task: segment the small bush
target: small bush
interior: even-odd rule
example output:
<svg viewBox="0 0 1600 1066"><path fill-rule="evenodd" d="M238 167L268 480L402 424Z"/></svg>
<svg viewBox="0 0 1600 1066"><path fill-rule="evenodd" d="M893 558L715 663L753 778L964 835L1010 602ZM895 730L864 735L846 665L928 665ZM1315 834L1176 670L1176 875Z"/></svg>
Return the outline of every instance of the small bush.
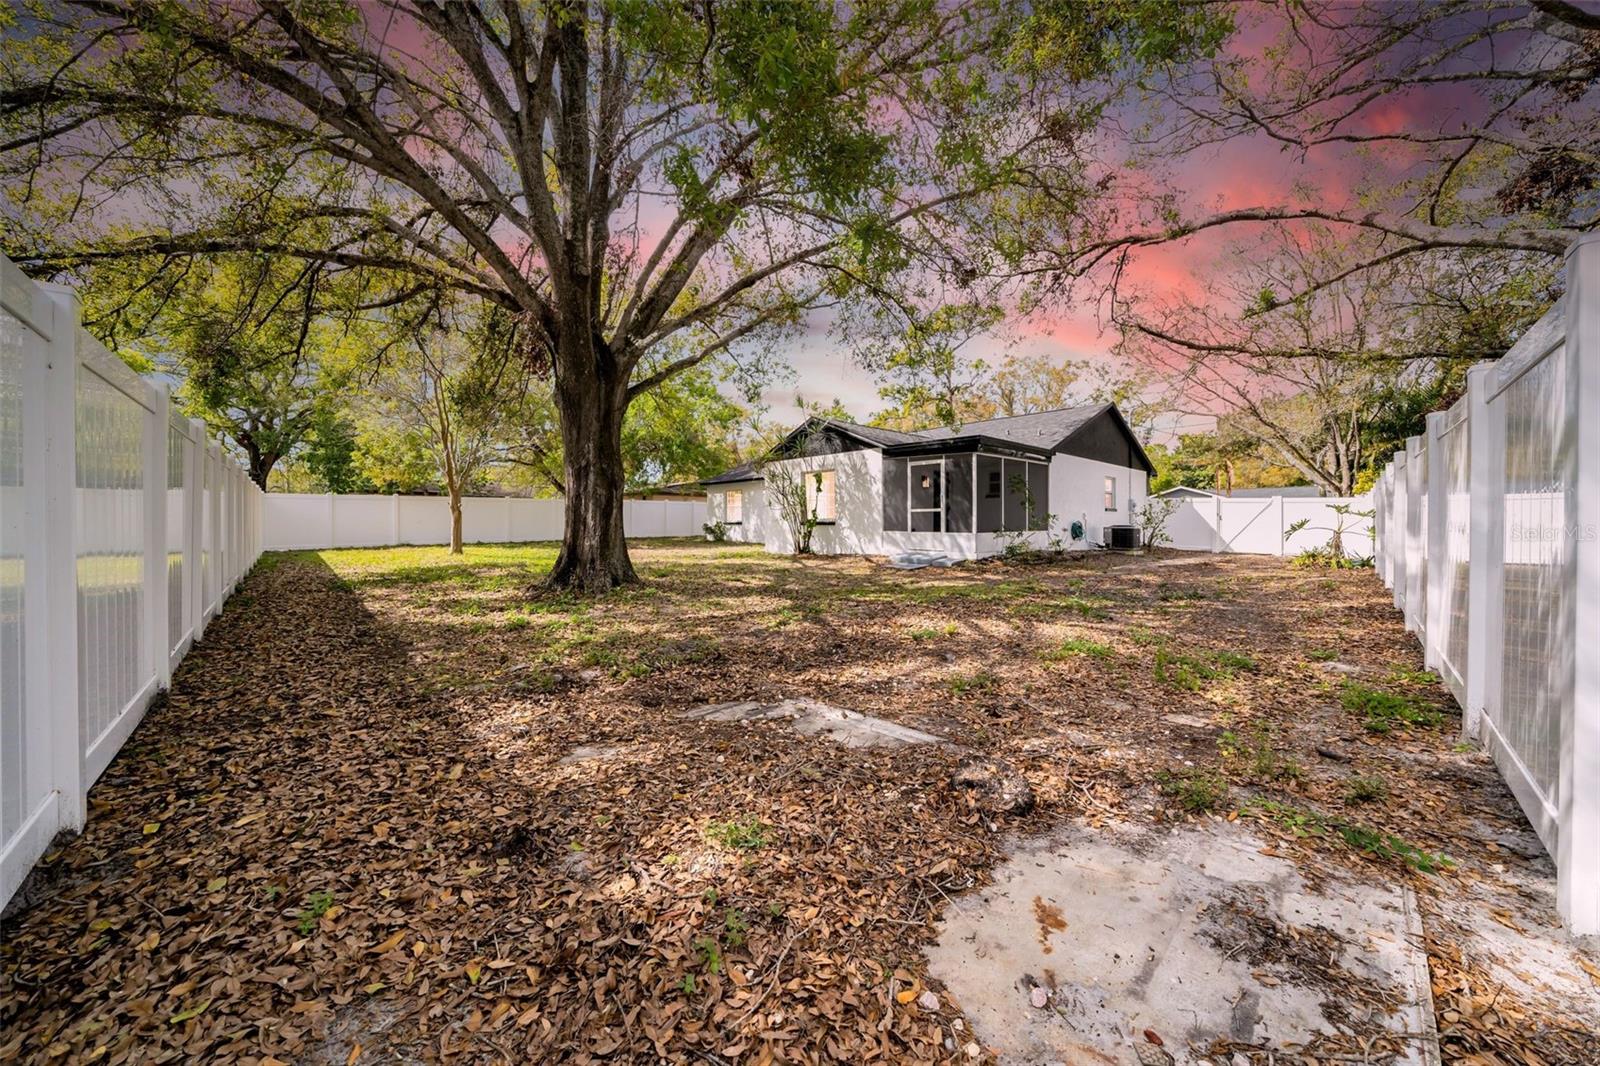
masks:
<svg viewBox="0 0 1600 1066"><path fill-rule="evenodd" d="M727 542L730 528L726 523L719 521L702 524L703 531L707 540L716 543L722 543Z"/></svg>

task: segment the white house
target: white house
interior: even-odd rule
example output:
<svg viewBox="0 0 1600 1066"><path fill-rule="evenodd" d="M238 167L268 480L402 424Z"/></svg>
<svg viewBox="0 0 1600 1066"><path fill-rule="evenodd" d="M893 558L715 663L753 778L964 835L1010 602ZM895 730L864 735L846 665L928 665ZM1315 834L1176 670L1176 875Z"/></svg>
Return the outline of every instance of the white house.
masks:
<svg viewBox="0 0 1600 1066"><path fill-rule="evenodd" d="M760 465L744 464L706 481L709 521L726 523L731 540L764 544L771 552L792 552L793 534L777 514L767 480L802 476L819 519L811 547L820 554L888 555L910 551L943 553L953 558L976 558L998 553L1014 538L1042 547L1055 537L1080 549L1102 544L1104 526L1130 523L1133 508L1143 499L1153 466L1120 412L1110 403L975 422L952 428L904 432L815 417L788 435ZM1082 536L1071 536L1076 523Z"/></svg>

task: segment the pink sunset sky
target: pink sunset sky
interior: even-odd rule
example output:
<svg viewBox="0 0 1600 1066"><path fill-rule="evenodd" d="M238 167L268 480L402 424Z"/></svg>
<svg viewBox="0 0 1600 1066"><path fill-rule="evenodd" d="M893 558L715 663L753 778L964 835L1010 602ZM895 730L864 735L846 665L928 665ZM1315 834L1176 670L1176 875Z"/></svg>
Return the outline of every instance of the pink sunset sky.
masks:
<svg viewBox="0 0 1600 1066"><path fill-rule="evenodd" d="M1419 158L1408 146L1391 144L1375 146L1322 145L1303 152L1262 134L1243 136L1191 152L1173 161L1162 178L1177 196L1186 219L1235 208L1308 207L1355 208L1363 191L1402 179ZM1092 285L1084 285L1071 302L1009 323L1003 333L974 339L961 352L994 366L1009 353L1040 354L1059 361L1086 360L1121 370L1112 351L1118 338ZM806 335L793 342L787 355L795 380L770 386L762 396L769 418L787 424L801 419L796 399L825 404L836 399L860 419L887 405L878 396L879 383L829 334L826 316L817 315ZM1179 242L1136 251L1121 281L1121 290L1155 298L1199 295L1205 281L1226 275L1239 261L1239 246L1268 235L1265 224L1248 224L1207 231ZM1346 131L1383 134L1405 131L1453 133L1485 116L1489 99L1472 86L1447 84L1381 98L1363 109ZM1263 8L1245 8L1247 24L1229 45L1234 54L1249 57L1279 38L1283 25L1275 11ZM1171 415L1157 422L1155 440L1170 443L1179 432L1209 429L1212 419L1195 415Z"/></svg>

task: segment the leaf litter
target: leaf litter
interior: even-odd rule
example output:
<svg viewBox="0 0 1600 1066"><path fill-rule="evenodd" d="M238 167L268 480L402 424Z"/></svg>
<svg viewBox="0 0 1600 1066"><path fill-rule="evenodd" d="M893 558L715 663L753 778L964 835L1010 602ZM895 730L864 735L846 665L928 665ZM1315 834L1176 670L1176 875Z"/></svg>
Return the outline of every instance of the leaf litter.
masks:
<svg viewBox="0 0 1600 1066"><path fill-rule="evenodd" d="M1242 556L1159 570L1094 559L889 575L863 559L789 561L752 551L681 544L644 547L636 556L649 584L602 600L525 598L544 556L472 547L463 563L430 549L272 556L262 562L93 791L87 831L48 856L27 909L6 919L0 958L0 1059L75 1061L339 1062L378 1061L969 1062L986 1056L946 990L930 985L921 950L949 899L984 882L1011 833L1040 833L1062 823L1250 816L1312 875L1321 863L1411 880L1431 915L1471 889L1534 924L1550 919L1500 877L1540 863L1493 843L1482 827L1514 833L1521 817L1480 756L1452 753L1450 725L1368 733L1307 650L1328 648L1375 678L1400 669L1406 698L1445 702L1415 685L1416 655L1369 574L1314 575ZM1598 1061L1592 1029L1500 980L1468 928L1434 921L1427 942L1446 1061L1481 1064ZM951 744L852 749L770 724L682 720L678 711L710 702L818 699L951 739ZM1358 812L1384 834L1452 860L1424 874L1376 837L1329 832L1353 769L1385 775L1393 800ZM995 813L949 781L965 752L1002 760L1025 776L1038 802L1025 814ZM1192 817L1161 793L1158 777L1200 767L1227 788L1224 807ZM1239 663L1176 685L1158 660ZM1172 713L1216 723L1212 731L1162 723ZM1060 655L1091 639L1111 655ZM1071 938L1044 913L1058 952ZM1331 745L1353 765L1315 754Z"/></svg>

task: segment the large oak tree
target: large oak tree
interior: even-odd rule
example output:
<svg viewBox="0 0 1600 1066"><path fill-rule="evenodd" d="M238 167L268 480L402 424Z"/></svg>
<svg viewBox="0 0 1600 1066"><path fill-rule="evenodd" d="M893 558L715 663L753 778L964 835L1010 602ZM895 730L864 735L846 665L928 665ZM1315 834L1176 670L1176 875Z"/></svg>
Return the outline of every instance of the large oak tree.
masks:
<svg viewBox="0 0 1600 1066"><path fill-rule="evenodd" d="M787 327L815 304L869 298L913 316L933 293L1001 275L1021 276L1066 241L1094 187L1086 147L1114 87L1142 66L1215 47L1228 26L1216 10L1124 0L1099 5L895 2L843 5L809 1L657 3L646 0L547 0L543 3L303 0L63 0L29 6L4 45L0 146L12 205L3 247L30 271L55 275L133 255L158 275L197 257L248 249L382 278L387 295L367 301L376 312L442 286L465 291L518 315L529 361L549 373L560 421L567 528L551 582L599 590L634 578L623 538L621 431L628 403L677 373Z"/></svg>

